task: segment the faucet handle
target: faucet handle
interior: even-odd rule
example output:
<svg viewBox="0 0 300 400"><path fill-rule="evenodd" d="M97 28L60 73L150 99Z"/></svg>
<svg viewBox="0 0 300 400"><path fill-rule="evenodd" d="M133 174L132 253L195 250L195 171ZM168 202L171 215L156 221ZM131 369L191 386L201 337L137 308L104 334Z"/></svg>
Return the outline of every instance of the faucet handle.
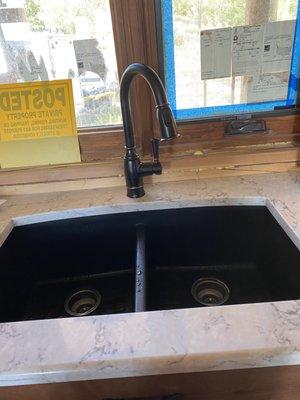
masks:
<svg viewBox="0 0 300 400"><path fill-rule="evenodd" d="M152 148L153 160L154 163L159 163L159 144L160 140L156 138L153 138L151 141Z"/></svg>

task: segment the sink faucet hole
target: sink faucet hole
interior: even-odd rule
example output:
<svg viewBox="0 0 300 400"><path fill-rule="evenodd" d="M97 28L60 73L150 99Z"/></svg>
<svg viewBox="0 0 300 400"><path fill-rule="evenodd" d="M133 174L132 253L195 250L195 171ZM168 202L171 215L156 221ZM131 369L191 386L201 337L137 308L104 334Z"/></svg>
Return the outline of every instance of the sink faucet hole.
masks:
<svg viewBox="0 0 300 400"><path fill-rule="evenodd" d="M200 278L193 283L191 290L192 295L195 300L199 303L204 306L217 306L226 303L230 295L230 291L227 285L222 281L218 279L214 278Z"/></svg>
<svg viewBox="0 0 300 400"><path fill-rule="evenodd" d="M90 314L94 312L99 306L101 302L101 297L100 293L96 290L92 290L83 290L77 291L69 296L66 300L64 306L66 313L72 316L85 316Z"/></svg>

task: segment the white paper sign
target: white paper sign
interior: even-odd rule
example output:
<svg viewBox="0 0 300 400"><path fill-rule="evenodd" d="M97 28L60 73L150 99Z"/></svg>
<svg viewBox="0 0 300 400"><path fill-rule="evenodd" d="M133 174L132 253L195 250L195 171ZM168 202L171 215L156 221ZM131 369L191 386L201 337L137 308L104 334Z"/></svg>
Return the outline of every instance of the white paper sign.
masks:
<svg viewBox="0 0 300 400"><path fill-rule="evenodd" d="M223 29L206 30L201 32L201 80L230 77L231 75L231 66L232 38L232 28L221 28Z"/></svg>
<svg viewBox="0 0 300 400"><path fill-rule="evenodd" d="M269 101L282 100L287 98L288 84L289 75L286 71L285 73L274 73L264 74L251 78L248 83L247 100L248 103L262 102Z"/></svg>
<svg viewBox="0 0 300 400"><path fill-rule="evenodd" d="M31 40L31 29L29 23L25 22L14 22L12 23L2 23L1 26L3 34L3 36L6 42L30 42Z"/></svg>
<svg viewBox="0 0 300 400"><path fill-rule="evenodd" d="M264 45L263 54L263 65L262 72L264 73L286 71L290 69L293 45L295 28L295 20L289 21L283 21L267 23L265 29Z"/></svg>
<svg viewBox="0 0 300 400"><path fill-rule="evenodd" d="M264 25L257 25L255 26L241 26L233 28L233 41L232 64L232 76L252 76L261 73L262 63L262 48L264 33Z"/></svg>
<svg viewBox="0 0 300 400"><path fill-rule="evenodd" d="M5 7L10 8L24 8L25 6L25 0L0 0L0 6L3 5L1 6L5 5Z"/></svg>
<svg viewBox="0 0 300 400"><path fill-rule="evenodd" d="M98 74L101 76L105 69L105 65L102 53L100 51L98 48L98 41L95 39L84 39L82 40L76 40L73 42L75 51L78 70L80 74L86 71L90 71Z"/></svg>

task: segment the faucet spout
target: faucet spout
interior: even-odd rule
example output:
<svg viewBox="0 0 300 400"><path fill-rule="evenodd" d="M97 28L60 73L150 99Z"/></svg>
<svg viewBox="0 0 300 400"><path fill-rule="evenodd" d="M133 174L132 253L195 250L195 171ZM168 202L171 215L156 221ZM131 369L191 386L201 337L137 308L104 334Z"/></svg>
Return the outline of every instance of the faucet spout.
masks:
<svg viewBox="0 0 300 400"><path fill-rule="evenodd" d="M154 96L156 104L156 112L160 130L161 140L169 140L178 136L176 124L174 117L169 105L164 87L159 77L154 70L148 66L138 63L134 63L127 67L122 76L120 84L120 96L125 138L125 147L124 168L127 191L127 195L132 198L136 198L141 197L145 194L143 186L143 176L162 173L162 167L159 160L159 143L158 139L152 139L153 159L153 163L142 163L136 151L130 106L130 89L133 78L138 75L142 76L146 80L150 87Z"/></svg>

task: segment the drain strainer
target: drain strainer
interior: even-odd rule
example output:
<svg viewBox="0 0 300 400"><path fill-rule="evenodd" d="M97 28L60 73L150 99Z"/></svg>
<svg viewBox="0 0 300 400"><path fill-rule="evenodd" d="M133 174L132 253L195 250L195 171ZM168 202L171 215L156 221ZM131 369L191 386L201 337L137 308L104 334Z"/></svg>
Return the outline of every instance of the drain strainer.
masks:
<svg viewBox="0 0 300 400"><path fill-rule="evenodd" d="M228 299L230 294L230 290L226 284L220 280L213 278L201 278L193 283L191 291L192 295L197 302L205 306L216 306L224 304Z"/></svg>
<svg viewBox="0 0 300 400"><path fill-rule="evenodd" d="M68 297L65 302L64 306L65 310L69 315L74 316L85 316L90 314L97 309L100 304L101 300L101 294L96 290L87 289L89 290L82 290L75 292Z"/></svg>

